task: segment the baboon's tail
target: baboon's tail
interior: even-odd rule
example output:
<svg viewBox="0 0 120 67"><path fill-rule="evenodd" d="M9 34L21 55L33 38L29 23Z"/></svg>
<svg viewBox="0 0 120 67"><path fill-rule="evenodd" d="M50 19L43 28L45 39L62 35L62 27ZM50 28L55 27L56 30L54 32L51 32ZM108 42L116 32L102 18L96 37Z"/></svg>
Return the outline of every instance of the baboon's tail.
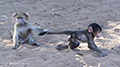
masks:
<svg viewBox="0 0 120 67"><path fill-rule="evenodd" d="M39 33L39 37L40 36L47 34L65 34L69 35L73 33L73 31L67 31L55 32L48 32L44 31L44 32Z"/></svg>

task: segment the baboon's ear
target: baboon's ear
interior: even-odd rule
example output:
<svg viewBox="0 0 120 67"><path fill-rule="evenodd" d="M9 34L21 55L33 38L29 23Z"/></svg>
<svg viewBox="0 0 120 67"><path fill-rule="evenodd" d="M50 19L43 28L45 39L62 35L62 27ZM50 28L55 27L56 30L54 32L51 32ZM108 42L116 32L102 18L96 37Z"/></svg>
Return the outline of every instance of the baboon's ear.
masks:
<svg viewBox="0 0 120 67"><path fill-rule="evenodd" d="M89 33L93 32L93 28L91 27L89 27L88 30L88 32L91 32Z"/></svg>
<svg viewBox="0 0 120 67"><path fill-rule="evenodd" d="M29 18L30 17L29 13L26 13L26 14L28 17Z"/></svg>
<svg viewBox="0 0 120 67"><path fill-rule="evenodd" d="M13 13L12 18L14 19L17 14L18 13Z"/></svg>

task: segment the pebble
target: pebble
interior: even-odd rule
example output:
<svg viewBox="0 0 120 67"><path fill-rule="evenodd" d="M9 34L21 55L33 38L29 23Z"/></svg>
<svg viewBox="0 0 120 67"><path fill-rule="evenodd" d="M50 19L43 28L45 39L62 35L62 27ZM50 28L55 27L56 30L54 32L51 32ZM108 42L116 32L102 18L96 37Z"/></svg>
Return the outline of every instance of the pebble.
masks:
<svg viewBox="0 0 120 67"><path fill-rule="evenodd" d="M48 59L43 59L46 61Z"/></svg>
<svg viewBox="0 0 120 67"><path fill-rule="evenodd" d="M115 48L110 48L113 49Z"/></svg>
<svg viewBox="0 0 120 67"><path fill-rule="evenodd" d="M51 24L49 23L48 23L49 25Z"/></svg>
<svg viewBox="0 0 120 67"><path fill-rule="evenodd" d="M4 29L4 27L1 28Z"/></svg>
<svg viewBox="0 0 120 67"><path fill-rule="evenodd" d="M82 28L77 28L80 29Z"/></svg>
<svg viewBox="0 0 120 67"><path fill-rule="evenodd" d="M36 22L35 24L37 24Z"/></svg>

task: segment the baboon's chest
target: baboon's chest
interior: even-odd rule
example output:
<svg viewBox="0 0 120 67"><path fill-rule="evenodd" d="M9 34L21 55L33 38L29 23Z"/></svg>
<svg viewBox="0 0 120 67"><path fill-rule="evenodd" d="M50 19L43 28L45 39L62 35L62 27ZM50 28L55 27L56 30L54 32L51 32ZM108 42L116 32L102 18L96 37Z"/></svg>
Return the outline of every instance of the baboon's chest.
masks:
<svg viewBox="0 0 120 67"><path fill-rule="evenodd" d="M25 27L21 27L19 33L19 37L24 38L26 38L28 36L29 32L28 30L30 30L26 27L25 29Z"/></svg>

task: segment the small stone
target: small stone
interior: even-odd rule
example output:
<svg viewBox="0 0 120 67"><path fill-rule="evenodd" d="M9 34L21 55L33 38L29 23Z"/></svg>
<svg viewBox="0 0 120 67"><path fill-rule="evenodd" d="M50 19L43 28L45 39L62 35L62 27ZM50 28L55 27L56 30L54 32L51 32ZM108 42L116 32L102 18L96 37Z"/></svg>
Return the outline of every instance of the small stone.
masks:
<svg viewBox="0 0 120 67"><path fill-rule="evenodd" d="M49 25L51 24L49 23L48 23Z"/></svg>
<svg viewBox="0 0 120 67"><path fill-rule="evenodd" d="M89 17L86 17L86 19L89 19Z"/></svg>
<svg viewBox="0 0 120 67"><path fill-rule="evenodd" d="M9 38L14 38L12 36Z"/></svg>
<svg viewBox="0 0 120 67"><path fill-rule="evenodd" d="M4 27L1 28L4 29Z"/></svg>
<svg viewBox="0 0 120 67"><path fill-rule="evenodd" d="M82 28L77 28L80 29Z"/></svg>
<svg viewBox="0 0 120 67"><path fill-rule="evenodd" d="M46 61L48 59L43 59Z"/></svg>
<svg viewBox="0 0 120 67"><path fill-rule="evenodd" d="M46 10L43 11L46 12Z"/></svg>
<svg viewBox="0 0 120 67"><path fill-rule="evenodd" d="M36 22L35 24L37 24Z"/></svg>
<svg viewBox="0 0 120 67"><path fill-rule="evenodd" d="M56 13L53 15L60 16L60 14L56 14Z"/></svg>
<svg viewBox="0 0 120 67"><path fill-rule="evenodd" d="M9 65L9 63L6 64Z"/></svg>

